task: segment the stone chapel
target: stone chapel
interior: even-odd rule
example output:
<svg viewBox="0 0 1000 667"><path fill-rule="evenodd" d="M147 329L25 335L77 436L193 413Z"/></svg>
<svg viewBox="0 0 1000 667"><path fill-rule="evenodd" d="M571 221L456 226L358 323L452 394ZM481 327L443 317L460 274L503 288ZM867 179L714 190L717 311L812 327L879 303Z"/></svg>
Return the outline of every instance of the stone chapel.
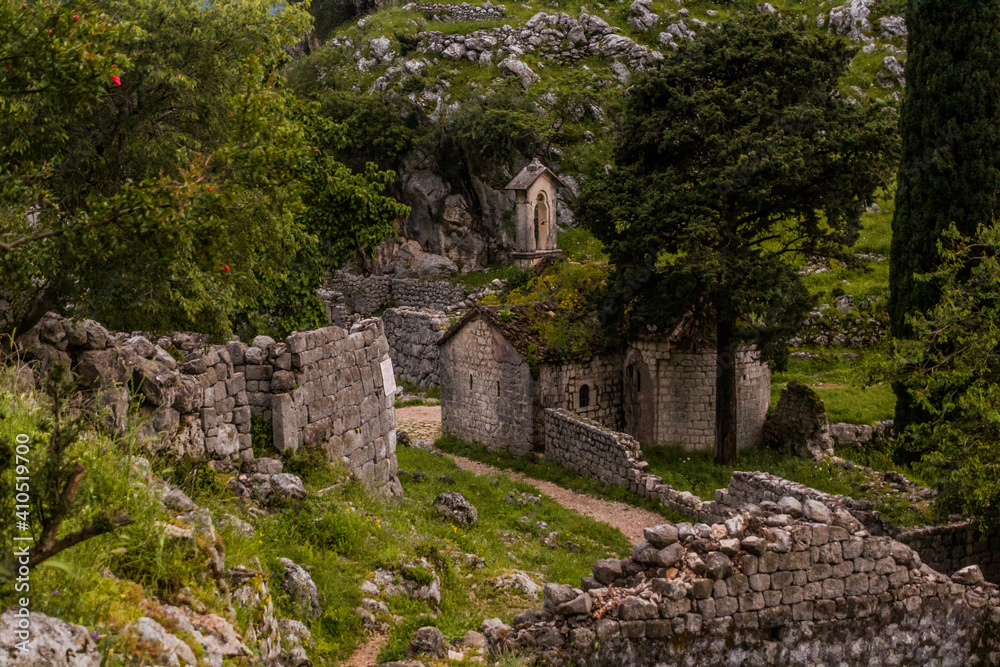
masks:
<svg viewBox="0 0 1000 667"><path fill-rule="evenodd" d="M529 268L538 264L548 258L558 257L561 253L557 248L556 199L559 189L567 186L535 157L504 189L513 193L515 198L515 221L516 227L515 250L512 256L517 266Z"/></svg>

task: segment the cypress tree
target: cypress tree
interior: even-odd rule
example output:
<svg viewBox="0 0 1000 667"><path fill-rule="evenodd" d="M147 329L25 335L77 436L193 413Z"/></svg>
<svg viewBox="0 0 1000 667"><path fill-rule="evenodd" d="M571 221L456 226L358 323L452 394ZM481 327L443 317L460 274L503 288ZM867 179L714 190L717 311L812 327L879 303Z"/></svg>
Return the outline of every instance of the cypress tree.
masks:
<svg viewBox="0 0 1000 667"><path fill-rule="evenodd" d="M972 236L979 225L995 221L1000 210L1000 0L909 0L907 10L909 40L905 90L900 122L903 151L899 173L890 262L890 312L893 336L905 339L913 334L906 321L908 314L927 311L937 302L939 289L932 284L918 284L913 276L933 271L941 261L937 245L943 231L953 223L963 235ZM897 385L896 427L898 433L911 424L927 420L915 407L903 387ZM916 452L903 453L905 458L915 458Z"/></svg>

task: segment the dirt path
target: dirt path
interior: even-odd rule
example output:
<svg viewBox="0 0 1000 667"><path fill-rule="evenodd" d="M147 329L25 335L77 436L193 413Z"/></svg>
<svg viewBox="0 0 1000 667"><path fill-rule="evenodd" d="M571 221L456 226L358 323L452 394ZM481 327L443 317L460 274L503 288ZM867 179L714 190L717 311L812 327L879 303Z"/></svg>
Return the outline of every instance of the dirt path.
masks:
<svg viewBox="0 0 1000 667"><path fill-rule="evenodd" d="M358 647L347 661L343 663L344 667L375 667L377 663L377 659L381 649L388 639L387 635L373 635L366 643Z"/></svg>
<svg viewBox="0 0 1000 667"><path fill-rule="evenodd" d="M451 455L458 467L478 475L501 475L529 484L561 505L618 529L633 542L643 539L643 528L663 523L667 520L658 514L620 502L610 501L565 489L553 483L529 477L521 473L500 469L459 456ZM396 411L397 427L406 431L412 440L422 439L433 442L440 434L440 406L403 408Z"/></svg>

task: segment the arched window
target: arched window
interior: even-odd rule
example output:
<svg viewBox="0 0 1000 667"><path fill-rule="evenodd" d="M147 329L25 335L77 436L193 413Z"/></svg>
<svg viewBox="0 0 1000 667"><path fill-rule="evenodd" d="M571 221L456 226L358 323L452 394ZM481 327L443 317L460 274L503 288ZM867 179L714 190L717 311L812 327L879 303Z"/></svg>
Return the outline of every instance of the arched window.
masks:
<svg viewBox="0 0 1000 667"><path fill-rule="evenodd" d="M535 217L534 222L535 232L536 250L548 250L549 224L550 215L546 196L544 192L540 192L537 197L534 212Z"/></svg>
<svg viewBox="0 0 1000 667"><path fill-rule="evenodd" d="M589 407L590 403L590 386L586 384L582 384L579 389L579 398L578 403L580 408L584 408Z"/></svg>
<svg viewBox="0 0 1000 667"><path fill-rule="evenodd" d="M496 384L496 395L499 397L501 394L501 386L499 381L497 381Z"/></svg>
<svg viewBox="0 0 1000 667"><path fill-rule="evenodd" d="M473 376L474 375L470 374L469 386L470 390L470 392L473 388Z"/></svg>

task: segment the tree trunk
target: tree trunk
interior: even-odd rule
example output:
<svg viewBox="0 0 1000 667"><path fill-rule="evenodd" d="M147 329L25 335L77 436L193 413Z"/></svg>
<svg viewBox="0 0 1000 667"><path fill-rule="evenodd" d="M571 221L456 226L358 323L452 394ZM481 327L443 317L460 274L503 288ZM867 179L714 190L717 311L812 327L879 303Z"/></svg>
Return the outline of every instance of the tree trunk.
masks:
<svg viewBox="0 0 1000 667"><path fill-rule="evenodd" d="M737 452L737 426L738 400L736 366L736 352L738 347L734 339L735 327L735 319L727 310L719 309L717 316L716 371L715 442L715 463L721 465L731 465L735 463Z"/></svg>

